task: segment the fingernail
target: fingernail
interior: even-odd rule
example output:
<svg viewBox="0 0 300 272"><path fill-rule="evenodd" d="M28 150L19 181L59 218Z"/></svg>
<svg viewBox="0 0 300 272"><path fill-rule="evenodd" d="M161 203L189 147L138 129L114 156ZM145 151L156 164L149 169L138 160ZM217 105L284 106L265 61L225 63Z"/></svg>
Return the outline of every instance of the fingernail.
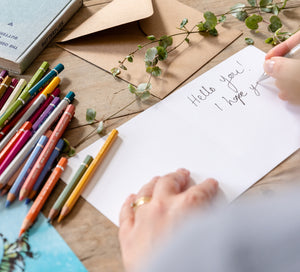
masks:
<svg viewBox="0 0 300 272"><path fill-rule="evenodd" d="M273 60L266 60L264 63L264 69L267 74L271 75L273 73L273 69L275 64L275 61Z"/></svg>
<svg viewBox="0 0 300 272"><path fill-rule="evenodd" d="M183 168L179 168L181 169L176 170L182 172L183 174L187 176L191 174L190 173L187 169Z"/></svg>

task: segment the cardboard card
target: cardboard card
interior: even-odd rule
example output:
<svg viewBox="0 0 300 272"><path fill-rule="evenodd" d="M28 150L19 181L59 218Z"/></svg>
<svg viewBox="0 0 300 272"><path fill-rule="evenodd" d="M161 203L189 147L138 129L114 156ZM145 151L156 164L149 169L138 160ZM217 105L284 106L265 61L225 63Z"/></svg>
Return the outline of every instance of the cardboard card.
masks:
<svg viewBox="0 0 300 272"><path fill-rule="evenodd" d="M153 0L151 5L151 0L133 0L127 1L115 0L100 10L61 40L59 46L109 72L114 67L118 67L118 61L121 60L137 48L138 45L149 42L146 38L147 35L154 35L159 38L162 35L170 35L180 32L178 28L182 20L186 17L189 21L186 28L190 28L199 22L204 19L202 13L175 0ZM219 35L215 37L211 36L204 36L197 33L189 35L190 43L185 42L179 47L170 53L166 61L158 63L162 71L161 76L151 79L152 88L151 93L161 99L170 93L238 37L242 33L236 29L229 30L218 26ZM120 74L120 78L137 86L138 84L148 82L149 76L145 71L144 57L145 51L141 50L134 57L134 62L126 65L128 69ZM173 46L177 45L184 39L184 35L174 36Z"/></svg>

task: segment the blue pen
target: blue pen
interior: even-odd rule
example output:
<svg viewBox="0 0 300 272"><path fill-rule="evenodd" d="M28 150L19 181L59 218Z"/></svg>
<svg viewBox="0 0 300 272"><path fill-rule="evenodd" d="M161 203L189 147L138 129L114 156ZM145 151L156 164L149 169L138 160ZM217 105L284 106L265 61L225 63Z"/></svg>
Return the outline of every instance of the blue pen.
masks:
<svg viewBox="0 0 300 272"><path fill-rule="evenodd" d="M16 199L22 186L31 170L38 157L43 149L49 138L47 136L43 135L42 135L39 140L29 157L28 159L14 183L8 194L7 199L5 205L7 207L9 207L12 202Z"/></svg>
<svg viewBox="0 0 300 272"><path fill-rule="evenodd" d="M30 202L35 196L45 177L50 170L51 170L53 163L60 153L64 145L64 140L62 139L60 139L56 145L55 148L51 154L45 166L42 171L33 187L33 188L25 202L27 204L31 203Z"/></svg>

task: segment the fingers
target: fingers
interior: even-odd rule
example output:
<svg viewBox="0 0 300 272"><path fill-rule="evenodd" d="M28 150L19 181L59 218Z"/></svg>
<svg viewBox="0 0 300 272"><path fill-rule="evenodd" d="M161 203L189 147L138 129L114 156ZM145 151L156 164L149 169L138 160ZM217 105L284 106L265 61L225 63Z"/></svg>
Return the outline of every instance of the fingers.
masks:
<svg viewBox="0 0 300 272"><path fill-rule="evenodd" d="M210 203L211 201L216 195L218 191L218 182L214 179L209 178L197 185L191 187L185 192L183 196L184 200L184 205L190 207L198 207L206 203Z"/></svg>
<svg viewBox="0 0 300 272"><path fill-rule="evenodd" d="M132 227L134 223L134 212L131 205L135 200L136 199L136 195L135 194L131 194L125 201L121 209L119 217L119 222L120 228L123 228Z"/></svg>
<svg viewBox="0 0 300 272"><path fill-rule="evenodd" d="M266 54L265 59L267 60L273 58L271 57L279 56L283 56L287 53L300 42L300 31L299 31L296 33L284 42L281 43L273 48Z"/></svg>
<svg viewBox="0 0 300 272"><path fill-rule="evenodd" d="M159 178L153 192L153 197L164 198L171 195L177 194L183 191L189 182L190 178L190 173L188 170L184 169L179 169L175 172L171 173Z"/></svg>
<svg viewBox="0 0 300 272"><path fill-rule="evenodd" d="M153 191L156 184L160 177L158 176L156 177L155 177L149 182L143 186L140 190L137 195L137 198L142 197L152 197Z"/></svg>
<svg viewBox="0 0 300 272"><path fill-rule="evenodd" d="M264 62L264 69L266 73L274 78L279 79L281 79L287 81L294 81L296 80L300 82L298 74L299 72L299 60L295 59L286 58L280 57L275 57L271 59Z"/></svg>

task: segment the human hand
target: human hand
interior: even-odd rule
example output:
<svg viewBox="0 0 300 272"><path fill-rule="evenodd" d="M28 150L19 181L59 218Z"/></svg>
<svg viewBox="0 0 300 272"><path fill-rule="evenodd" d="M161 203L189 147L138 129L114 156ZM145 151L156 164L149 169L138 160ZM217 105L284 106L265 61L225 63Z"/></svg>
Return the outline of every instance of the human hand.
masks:
<svg viewBox="0 0 300 272"><path fill-rule="evenodd" d="M183 221L187 213L196 208L205 208L211 203L218 190L218 183L213 179L207 179L200 184L190 186L190 174L188 170L182 169L177 170L177 171L161 177L155 177L148 183L141 188L137 195L133 194L129 196L123 205L120 214L119 223L120 221L119 238L123 261L125 267L127 271L132 271L136 265L150 254L155 247L156 243L167 234L169 235L178 224ZM147 197L151 199L134 210L131 204L142 198L140 197Z"/></svg>
<svg viewBox="0 0 300 272"><path fill-rule="evenodd" d="M282 57L298 44L300 43L300 31L296 33L284 42L278 45L272 49L268 52L265 58L264 69L266 73L276 79L275 85L280 89L278 96L283 100L287 100L293 103L300 104L300 79L299 75L300 69L300 56L299 52L295 58L288 58Z"/></svg>

